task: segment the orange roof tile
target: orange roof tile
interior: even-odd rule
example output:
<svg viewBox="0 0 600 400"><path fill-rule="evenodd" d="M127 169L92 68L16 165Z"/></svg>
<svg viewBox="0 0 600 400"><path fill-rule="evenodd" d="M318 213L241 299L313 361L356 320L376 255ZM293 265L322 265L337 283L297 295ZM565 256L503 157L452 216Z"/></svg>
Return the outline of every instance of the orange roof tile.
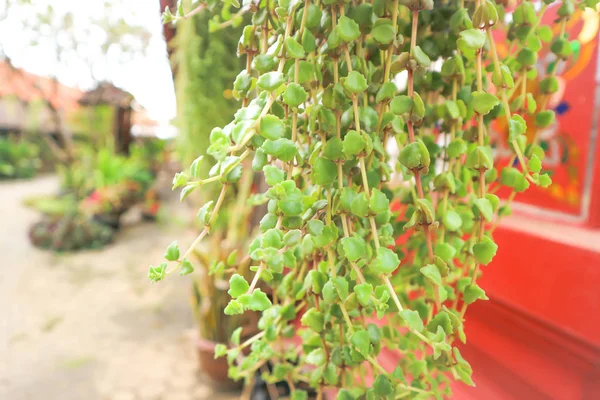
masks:
<svg viewBox="0 0 600 400"><path fill-rule="evenodd" d="M23 101L28 102L38 99L44 98L52 103L54 107L65 110L78 108L78 101L84 93L81 90L66 86L60 83L56 86L56 90L52 79L47 77L41 77L30 73L18 68L13 67L4 61L0 61L0 97L13 95Z"/></svg>

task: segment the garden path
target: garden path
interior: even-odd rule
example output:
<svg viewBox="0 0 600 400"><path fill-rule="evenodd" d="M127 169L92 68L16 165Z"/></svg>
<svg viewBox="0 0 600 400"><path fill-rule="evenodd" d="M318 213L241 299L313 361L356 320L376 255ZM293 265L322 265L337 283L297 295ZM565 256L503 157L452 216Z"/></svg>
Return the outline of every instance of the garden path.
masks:
<svg viewBox="0 0 600 400"><path fill-rule="evenodd" d="M47 176L28 181L0 182L0 303L3 308L0 318L0 400L186 400L221 400L234 398L233 394L214 393L196 372L196 358L193 345L194 325L188 301L189 278L176 277L157 284L151 284L146 277L148 264L160 262L167 245L174 239L189 243L192 233L186 231L183 221L184 212L176 201L169 202L168 208L179 212L179 222L166 224L142 222L131 214L112 244L101 251L89 251L73 254L56 254L34 248L27 239L28 227L39 218L37 212L23 206L23 200L29 196L51 194L57 190L56 177Z"/></svg>

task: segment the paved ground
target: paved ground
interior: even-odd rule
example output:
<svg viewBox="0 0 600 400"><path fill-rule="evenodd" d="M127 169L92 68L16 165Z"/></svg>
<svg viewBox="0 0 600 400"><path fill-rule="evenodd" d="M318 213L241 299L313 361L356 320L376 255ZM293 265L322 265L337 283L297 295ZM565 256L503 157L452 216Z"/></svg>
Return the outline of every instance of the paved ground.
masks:
<svg viewBox="0 0 600 400"><path fill-rule="evenodd" d="M194 324L188 304L189 280L177 276L159 284L151 284L146 278L147 265L160 261L166 245L175 239L188 244L192 233L185 231L183 223L142 223L133 214L112 245L101 251L59 255L32 247L27 238L27 228L39 218L36 212L22 206L23 199L29 196L54 193L57 181L51 176L23 182L0 182L0 303L3 308L0 315L0 399L21 400L155 400L228 399L234 398L232 394L213 393L196 371L196 358L193 345Z"/></svg>

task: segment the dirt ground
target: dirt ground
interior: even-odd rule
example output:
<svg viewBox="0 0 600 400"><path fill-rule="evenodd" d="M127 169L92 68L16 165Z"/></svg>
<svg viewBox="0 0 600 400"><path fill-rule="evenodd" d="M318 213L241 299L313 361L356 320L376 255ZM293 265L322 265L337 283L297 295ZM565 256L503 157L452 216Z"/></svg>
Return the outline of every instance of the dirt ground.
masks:
<svg viewBox="0 0 600 400"><path fill-rule="evenodd" d="M234 394L214 393L198 373L194 344L194 324L188 298L191 278L175 276L153 285L147 278L147 266L160 262L166 246L175 239L184 244L191 243L193 232L185 228L184 217L192 214L175 205L178 201L169 201L167 208L174 210L175 222L142 223L134 209L111 245L100 251L89 251L72 254L56 254L35 248L29 243L27 232L30 225L39 219L39 213L22 205L26 197L54 193L57 188L57 178L50 176L27 181L0 182L0 304L4 305L0 318L0 400L108 400L233 399Z"/></svg>

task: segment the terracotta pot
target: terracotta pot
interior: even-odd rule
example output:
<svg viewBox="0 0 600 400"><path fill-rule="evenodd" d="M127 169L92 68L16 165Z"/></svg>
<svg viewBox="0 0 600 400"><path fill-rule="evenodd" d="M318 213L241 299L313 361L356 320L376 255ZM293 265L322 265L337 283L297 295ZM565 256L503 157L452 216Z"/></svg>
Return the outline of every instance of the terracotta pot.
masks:
<svg viewBox="0 0 600 400"><path fill-rule="evenodd" d="M228 377L228 365L226 357L214 358L214 350L217 343L199 337L196 342L197 347L200 371L207 377L215 387L221 390L235 390L240 389L243 385L243 381L241 380L237 382Z"/></svg>

